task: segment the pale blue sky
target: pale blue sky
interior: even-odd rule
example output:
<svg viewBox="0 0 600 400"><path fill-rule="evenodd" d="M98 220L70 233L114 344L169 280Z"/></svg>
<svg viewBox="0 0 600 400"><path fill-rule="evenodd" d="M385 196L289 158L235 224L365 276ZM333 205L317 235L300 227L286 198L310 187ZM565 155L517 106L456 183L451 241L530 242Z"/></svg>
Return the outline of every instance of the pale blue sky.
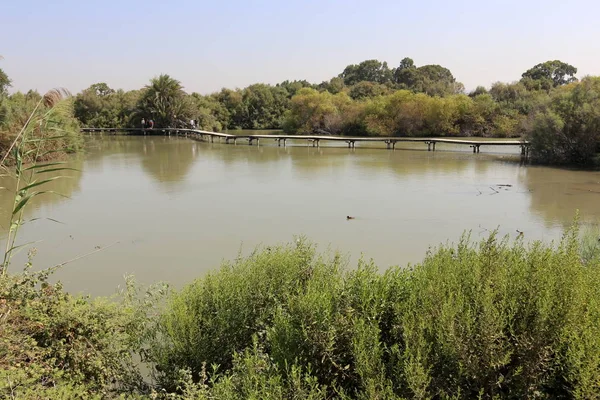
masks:
<svg viewBox="0 0 600 400"><path fill-rule="evenodd" d="M37 89L43 91L53 87L66 87L75 93L97 82L106 82L113 88L136 89L146 84L151 77L164 72L180 80L188 91L207 93L226 87L243 87L256 82L276 83L288 79L304 79L318 83L340 73L346 65L374 58L387 61L394 68L404 56L412 57L417 65L440 64L449 68L468 89L498 81L518 81L522 72L537 63L551 59L560 59L578 67L578 76L600 75L600 0L504 0L330 1L302 0L275 1L111 0L69 0L41 1L1 0L0 13L0 66L13 80L13 90Z"/></svg>

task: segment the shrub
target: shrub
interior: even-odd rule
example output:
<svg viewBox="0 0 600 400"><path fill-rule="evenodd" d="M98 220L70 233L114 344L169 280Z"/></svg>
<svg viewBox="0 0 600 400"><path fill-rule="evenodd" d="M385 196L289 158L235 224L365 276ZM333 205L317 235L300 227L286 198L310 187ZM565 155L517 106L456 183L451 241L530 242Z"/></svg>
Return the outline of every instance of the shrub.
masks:
<svg viewBox="0 0 600 400"><path fill-rule="evenodd" d="M586 77L579 83L569 85L554 92L548 109L535 115L532 125L528 133L532 146L532 156L536 161L544 163L559 164L587 165L593 163L596 155L597 144L600 140L600 78Z"/></svg>
<svg viewBox="0 0 600 400"><path fill-rule="evenodd" d="M541 397L594 398L600 390L600 265L597 259L581 260L578 229L571 229L557 245L537 242L527 246L520 240L498 239L495 234L475 245L465 235L456 246L445 245L430 251L422 263L408 268L393 267L381 275L372 263L361 262L357 270L345 271L337 258L317 257L313 247L303 242L259 251L197 281L174 296L161 319L164 344L154 352L164 387L176 389L180 370L189 370L193 380L202 384L188 385L218 398L297 398L289 388L300 379L315 396L350 398L522 398ZM237 393L237 397L220 397L215 394ZM204 365L214 365L208 375Z"/></svg>
<svg viewBox="0 0 600 400"><path fill-rule="evenodd" d="M53 285L48 282L49 270L32 274L27 268L22 274L4 274L0 276L0 398L92 398L111 397L122 392L132 393L144 389L145 385L132 353L139 352L147 317L147 312L152 304L148 297L140 302L129 295L119 302L99 298L92 301L87 298L71 296L63 291L60 284Z"/></svg>
<svg viewBox="0 0 600 400"><path fill-rule="evenodd" d="M312 245L300 240L297 244L270 248L256 252L247 258L239 258L232 263L225 263L218 272L211 273L189 285L170 299L167 310L161 317L160 339L154 346L154 356L158 364L158 380L170 386L174 380L172 373L183 368L191 368L196 379L204 364L216 364L226 370L232 367L234 354L243 350L252 344L252 335L264 336L279 307L288 303L288 298L296 293L304 291L307 285L315 276L336 275L340 261L337 257L329 261L318 258Z"/></svg>

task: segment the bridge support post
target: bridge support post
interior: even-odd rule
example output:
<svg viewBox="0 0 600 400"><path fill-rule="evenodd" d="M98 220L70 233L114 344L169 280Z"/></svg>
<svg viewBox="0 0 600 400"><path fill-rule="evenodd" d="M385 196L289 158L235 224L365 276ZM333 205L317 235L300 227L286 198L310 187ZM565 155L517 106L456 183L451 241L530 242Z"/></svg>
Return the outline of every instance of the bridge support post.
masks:
<svg viewBox="0 0 600 400"><path fill-rule="evenodd" d="M529 157L530 150L530 146L528 145L521 145L521 156L524 161L527 161Z"/></svg>
<svg viewBox="0 0 600 400"><path fill-rule="evenodd" d="M428 151L431 151L431 142L426 142L426 143L428 147Z"/></svg>
<svg viewBox="0 0 600 400"><path fill-rule="evenodd" d="M392 141L392 149L395 150L395 147L397 142L396 141Z"/></svg>
<svg viewBox="0 0 600 400"><path fill-rule="evenodd" d="M283 139L284 147L286 147L286 145L287 139Z"/></svg>
<svg viewBox="0 0 600 400"><path fill-rule="evenodd" d="M436 149L436 142L432 142L433 147L432 150L435 151Z"/></svg>
<svg viewBox="0 0 600 400"><path fill-rule="evenodd" d="M214 136L211 135L210 137L211 139L211 143L214 143Z"/></svg>
<svg viewBox="0 0 600 400"><path fill-rule="evenodd" d="M386 148L389 149L391 148L391 142L389 141L385 141L386 145Z"/></svg>

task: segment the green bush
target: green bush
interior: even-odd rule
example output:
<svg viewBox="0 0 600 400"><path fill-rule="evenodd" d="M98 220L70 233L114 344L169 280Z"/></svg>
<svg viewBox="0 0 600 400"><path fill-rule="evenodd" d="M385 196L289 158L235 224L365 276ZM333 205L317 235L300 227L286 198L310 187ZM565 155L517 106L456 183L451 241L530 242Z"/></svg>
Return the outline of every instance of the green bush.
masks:
<svg viewBox="0 0 600 400"><path fill-rule="evenodd" d="M252 335L264 336L271 325L278 308L287 303L289 298L304 290L315 275L337 276L339 267L339 258L329 263L317 258L313 247L301 240L292 246L268 248L260 252L256 252L247 258L240 258L232 263L225 263L220 270L194 282L172 297L168 305L168 311L161 316L161 337L154 346L154 356L158 363L159 382L172 383L173 373L182 368L191 368L196 379L205 363L209 365L216 364L222 369L232 368L234 354L243 350L252 344Z"/></svg>
<svg viewBox="0 0 600 400"><path fill-rule="evenodd" d="M49 270L31 274L28 268L24 273L0 275L0 398L34 399L45 398L102 398L115 396L119 393L132 393L146 390L134 352L139 354L146 329L148 311L153 304L151 295L141 297L131 291L119 302L100 298L93 301L87 298L72 296L64 292L60 284L53 285L48 282Z"/></svg>
<svg viewBox="0 0 600 400"><path fill-rule="evenodd" d="M303 242L259 251L197 281L173 296L161 319L162 345L153 349L161 384L170 390L181 389L181 371L189 370L191 379L199 383L186 386L213 398L298 398L298 392L318 398L329 397L370 399L415 398L595 398L600 392L600 265L597 259L582 260L578 231L572 228L556 246L537 242L527 246L521 241L500 240L494 235L474 245L466 235L456 246L445 245L428 253L423 263L407 268L393 267L381 275L372 263L361 262L356 270L344 271L338 257L318 257L313 247Z"/></svg>
<svg viewBox="0 0 600 400"><path fill-rule="evenodd" d="M587 165L593 164L596 158L597 146L600 141L600 77L587 77L578 83L574 83L559 89L552 93L552 98L547 110L534 115L532 127L528 130L528 137L531 142L532 157L540 163L556 164Z"/></svg>

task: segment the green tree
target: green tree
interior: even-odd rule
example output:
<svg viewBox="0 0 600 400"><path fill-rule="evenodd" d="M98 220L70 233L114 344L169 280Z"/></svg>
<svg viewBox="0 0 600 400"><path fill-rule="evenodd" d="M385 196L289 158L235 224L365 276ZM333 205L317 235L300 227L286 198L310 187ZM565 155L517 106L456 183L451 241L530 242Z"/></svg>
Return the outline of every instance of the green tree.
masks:
<svg viewBox="0 0 600 400"><path fill-rule="evenodd" d="M280 83L276 85L276 87L280 87L286 90L289 98L293 97L300 89L307 87L311 87L314 86L307 81L305 80L297 80L291 81L287 80L285 81Z"/></svg>
<svg viewBox="0 0 600 400"><path fill-rule="evenodd" d="M366 81L384 84L391 82L392 78L392 72L389 68L387 62L383 62L373 59L364 61L357 65L348 65L339 76L344 79L344 85L351 86L359 82Z"/></svg>
<svg viewBox="0 0 600 400"><path fill-rule="evenodd" d="M151 79L150 84L145 87L138 103L136 115L138 120L144 118L149 119L153 119L156 127L174 127L187 125L193 114L193 104L184 91L180 82L165 74L163 74L155 78Z"/></svg>
<svg viewBox="0 0 600 400"><path fill-rule="evenodd" d="M334 95L328 92L320 92L314 89L304 88L299 91L297 95L293 97L290 103L290 109L285 115L285 120L283 127L286 132L295 133L323 133L336 134L341 132L343 128L343 117L347 108L351 105L352 101L345 93L341 93Z"/></svg>
<svg viewBox="0 0 600 400"><path fill-rule="evenodd" d="M486 88L482 86L477 86L476 89L469 93L470 98L471 97L475 97L480 95L487 94L488 92Z"/></svg>
<svg viewBox="0 0 600 400"><path fill-rule="evenodd" d="M242 97L245 113L242 127L248 129L267 129L280 128L282 123L283 115L287 108L288 104L288 93L286 89L282 87L275 87L264 84L255 84L244 89Z"/></svg>
<svg viewBox="0 0 600 400"><path fill-rule="evenodd" d="M223 106L227 111L227 121L224 121L224 126L229 129L241 129L244 122L245 108L243 102L243 92L239 89L234 90L223 88L220 92L213 95Z"/></svg>
<svg viewBox="0 0 600 400"><path fill-rule="evenodd" d="M140 91L133 91L125 92L120 89L116 91L112 89L105 83L97 83L84 90L75 97L74 107L75 111L75 115L84 126L89 127L115 127L138 126L139 122L135 123L132 119L136 109L136 105L140 96Z"/></svg>
<svg viewBox="0 0 600 400"><path fill-rule="evenodd" d="M421 93L425 93L432 96L442 96L460 93L464 90L464 86L455 79L450 70L439 65L428 65L416 67L413 60L409 58L404 58L401 62L399 67L394 71L394 82L397 87L401 89L406 89Z"/></svg>
<svg viewBox="0 0 600 400"><path fill-rule="evenodd" d="M548 89L577 81L575 75L577 72L577 68L559 60L554 60L552 61L548 61L536 65L522 74L523 81L529 88L549 90Z"/></svg>
<svg viewBox="0 0 600 400"><path fill-rule="evenodd" d="M402 88L407 88L411 85L409 83L415 80L416 67L413 60L411 58L405 57L400 63L399 67L395 69L393 73L394 81L395 85L405 86Z"/></svg>
<svg viewBox="0 0 600 400"><path fill-rule="evenodd" d="M215 95L203 96L197 93L192 93L191 97L194 103L195 114L192 119L197 120L197 125L199 129L211 131L220 131L227 126L229 118L229 113L223 104L219 102Z"/></svg>
<svg viewBox="0 0 600 400"><path fill-rule="evenodd" d="M342 92L345 88L344 79L340 77L334 77L328 81L325 81L320 84L319 85L319 89L325 90L333 94L336 94Z"/></svg>
<svg viewBox="0 0 600 400"><path fill-rule="evenodd" d="M532 143L532 155L538 162L556 164L572 164L587 165L592 163L595 159L597 146L600 141L600 77L587 77L578 83L562 87L554 92L548 106L543 110L535 114L527 135Z"/></svg>
<svg viewBox="0 0 600 400"><path fill-rule="evenodd" d="M389 93L388 87L384 85L372 82L367 81L363 81L356 84L350 88L349 95L352 99L357 100L379 96Z"/></svg>

